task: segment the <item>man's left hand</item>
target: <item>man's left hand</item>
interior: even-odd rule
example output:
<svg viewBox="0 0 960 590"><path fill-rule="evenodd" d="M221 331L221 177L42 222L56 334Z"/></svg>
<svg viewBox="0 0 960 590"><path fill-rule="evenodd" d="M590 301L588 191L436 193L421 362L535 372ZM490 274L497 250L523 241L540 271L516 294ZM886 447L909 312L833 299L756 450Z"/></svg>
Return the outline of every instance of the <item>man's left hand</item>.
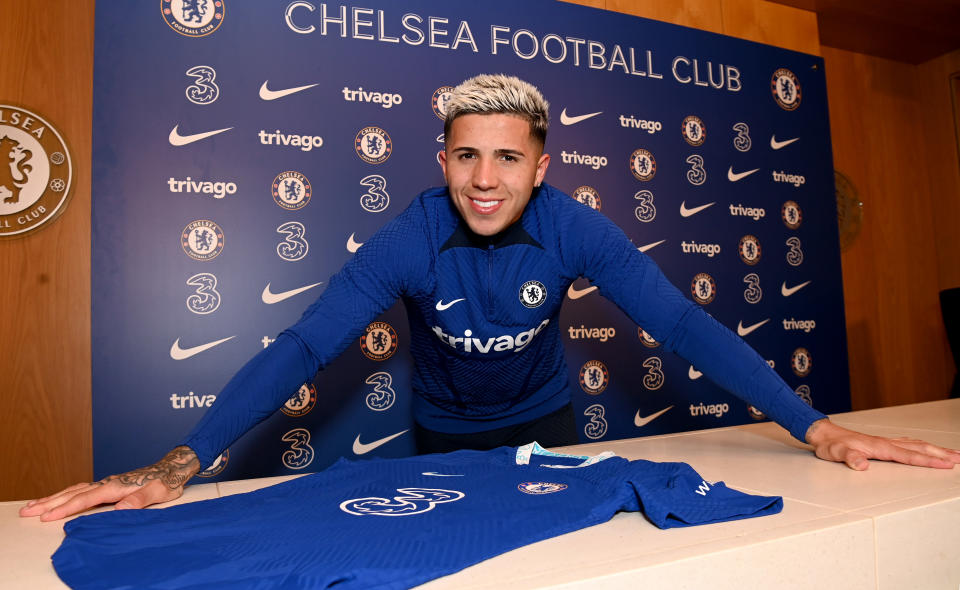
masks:
<svg viewBox="0 0 960 590"><path fill-rule="evenodd" d="M869 467L869 459L897 462L910 465L946 469L951 469L956 464L960 463L960 451L940 447L921 440L906 438L897 438L893 439L865 434L844 428L833 423L827 418L816 422L811 426L806 435L807 442L814 447L817 457L829 461L842 462L852 469L862 471Z"/></svg>

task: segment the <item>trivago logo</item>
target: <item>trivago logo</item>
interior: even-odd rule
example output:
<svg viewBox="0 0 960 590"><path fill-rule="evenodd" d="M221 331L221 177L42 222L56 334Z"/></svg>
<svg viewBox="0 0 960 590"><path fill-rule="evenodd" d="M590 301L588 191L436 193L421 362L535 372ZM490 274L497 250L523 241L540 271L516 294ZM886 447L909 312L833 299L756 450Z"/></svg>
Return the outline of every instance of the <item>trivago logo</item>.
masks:
<svg viewBox="0 0 960 590"><path fill-rule="evenodd" d="M463 337L458 337L445 333L441 327L435 325L432 330L442 342L455 349L462 347L463 351L469 353L474 351L487 355L491 350L499 352L512 350L516 352L523 350L532 340L539 333L548 325L550 319L545 319L537 327L521 332L514 336L509 334L483 339L473 337L473 331L469 329L464 330Z"/></svg>
<svg viewBox="0 0 960 590"><path fill-rule="evenodd" d="M170 193L188 193L205 195L217 199L221 199L228 195L232 195L236 193L238 189L236 182L217 180L212 181L204 180L194 180L188 175L185 180L181 180L170 177L167 182Z"/></svg>
<svg viewBox="0 0 960 590"><path fill-rule="evenodd" d="M261 144L266 145L288 146L297 147L302 151L308 152L323 145L323 141L322 137L318 136L291 134L286 134L278 129L271 133L261 129L258 134Z"/></svg>

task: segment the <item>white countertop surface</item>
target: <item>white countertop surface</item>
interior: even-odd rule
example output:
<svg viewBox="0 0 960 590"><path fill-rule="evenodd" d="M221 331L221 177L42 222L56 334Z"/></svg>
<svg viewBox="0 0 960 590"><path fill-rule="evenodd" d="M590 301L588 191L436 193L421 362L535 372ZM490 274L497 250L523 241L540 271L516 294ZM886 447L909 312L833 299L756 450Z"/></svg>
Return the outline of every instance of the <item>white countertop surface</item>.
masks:
<svg viewBox="0 0 960 590"><path fill-rule="evenodd" d="M843 465L821 461L774 423L762 423L726 428L564 447L563 451L592 455L608 450L628 459L687 462L710 482L722 480L729 486L749 493L783 496L785 509L778 515L696 527L659 530L638 513L618 513L612 521L513 550L422 586L426 590L500 588L708 588L712 590L753 588L960 589L960 469L934 470L872 461L866 472L854 472ZM48 559L63 539L62 522L41 523L36 518L22 519L16 513L24 502L0 502L0 588L63 588ZM832 415L835 423L870 434L919 438L941 446L960 449L960 399ZM250 491L297 476L191 485L177 504Z"/></svg>

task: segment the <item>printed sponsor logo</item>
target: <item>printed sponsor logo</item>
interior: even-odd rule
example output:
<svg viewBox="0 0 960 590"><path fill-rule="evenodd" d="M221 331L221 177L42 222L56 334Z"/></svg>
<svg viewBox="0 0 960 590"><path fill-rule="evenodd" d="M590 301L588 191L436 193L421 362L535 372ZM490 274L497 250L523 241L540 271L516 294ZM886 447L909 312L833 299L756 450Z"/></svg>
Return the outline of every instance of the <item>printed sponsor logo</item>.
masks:
<svg viewBox="0 0 960 590"><path fill-rule="evenodd" d="M262 292L261 296L262 302L269 305L278 303L308 290L322 284L322 282L316 283L293 289L277 293L271 292L271 283L267 284Z"/></svg>
<svg viewBox="0 0 960 590"><path fill-rule="evenodd" d="M454 88L450 86L442 86L433 93L431 100L432 109L436 116L442 120L445 120L446 116L446 106L453 92Z"/></svg>
<svg viewBox="0 0 960 590"><path fill-rule="evenodd" d="M184 146L219 134L230 130L234 127L223 128L215 130L193 134L183 135L179 132L179 123L171 131L168 136L168 140L171 145L178 147Z"/></svg>
<svg viewBox="0 0 960 590"><path fill-rule="evenodd" d="M692 185L697 186L704 184L707 178L703 157L697 154L687 156L685 162L691 165L691 169L687 171L686 176L687 179Z"/></svg>
<svg viewBox="0 0 960 590"><path fill-rule="evenodd" d="M352 102L366 102L380 105L383 109L388 109L395 105L401 104L403 100L401 94L386 92L367 92L361 87L356 90L352 90L345 86L342 91L345 101Z"/></svg>
<svg viewBox="0 0 960 590"><path fill-rule="evenodd" d="M544 482L523 482L518 485L518 490L524 493L534 495L539 495L558 492L568 488L567 484Z"/></svg>
<svg viewBox="0 0 960 590"><path fill-rule="evenodd" d="M692 146L700 146L705 142L706 136L706 130L703 122L698 116L690 115L683 120L681 132L685 141Z"/></svg>
<svg viewBox="0 0 960 590"><path fill-rule="evenodd" d="M700 379L703 375L703 373L699 371L692 365L690 365L688 371L688 378L691 380L695 380Z"/></svg>
<svg viewBox="0 0 960 590"><path fill-rule="evenodd" d="M699 206L691 208L687 208L683 200L680 207L680 213L682 217L686 218L694 215L706 209L715 204L715 202L711 202L704 205Z"/></svg>
<svg viewBox="0 0 960 590"><path fill-rule="evenodd" d="M305 227L302 223L290 221L282 224L276 228L276 232L285 236L283 240L277 245L276 250L279 257L283 260L289 262L299 261L305 257L309 250L309 244L304 237L306 232Z"/></svg>
<svg viewBox="0 0 960 590"><path fill-rule="evenodd" d="M708 273L697 273L691 282L691 292L695 301L703 305L707 304L713 301L716 295L717 289L714 279Z"/></svg>
<svg viewBox="0 0 960 590"><path fill-rule="evenodd" d="M675 406L672 405L657 412L644 417L641 416L639 410L637 412L634 419L634 423L637 428L642 427L648 424L668 411Z"/></svg>
<svg viewBox="0 0 960 590"><path fill-rule="evenodd" d="M583 414L589 418L587 423L584 428L584 434L589 438L593 440L600 439L606 434L608 427L607 421L605 419L605 408L600 404L593 404L585 409Z"/></svg>
<svg viewBox="0 0 960 590"><path fill-rule="evenodd" d="M351 253L356 253L363 244L363 242L357 242L355 238L355 233L351 233L347 240L346 247L347 251Z"/></svg>
<svg viewBox="0 0 960 590"><path fill-rule="evenodd" d="M756 421L764 420L767 418L764 413L754 406L748 404L747 408L747 412L750 417Z"/></svg>
<svg viewBox="0 0 960 590"><path fill-rule="evenodd" d="M426 476L443 477L461 477L465 475L461 474L443 474L435 472L422 472L422 475Z"/></svg>
<svg viewBox="0 0 960 590"><path fill-rule="evenodd" d="M792 266L798 266L803 263L804 256L801 247L801 243L798 237L792 237L787 239L785 244L790 247L786 256L786 261Z"/></svg>
<svg viewBox="0 0 960 590"><path fill-rule="evenodd" d="M641 190L634 194L634 199L640 201L640 205L635 208L635 215L638 220L645 223L652 221L656 216L656 208L653 202L655 197L652 192L648 190Z"/></svg>
<svg viewBox="0 0 960 590"><path fill-rule="evenodd" d="M579 373L579 382L582 389L587 393L591 395L597 395L603 392L609 383L610 377L609 372L606 366L603 362L596 360L590 360L583 365Z"/></svg>
<svg viewBox="0 0 960 590"><path fill-rule="evenodd" d="M364 355L371 360L380 361L389 359L396 351L398 347L398 338L397 334L391 325L385 322L373 322L366 327L364 335L360 338L361 349Z"/></svg>
<svg viewBox="0 0 960 590"><path fill-rule="evenodd" d="M783 205L781 211L781 216L785 225L790 229L795 230L799 227L802 221L802 212L798 204L792 200L788 200Z"/></svg>
<svg viewBox="0 0 960 590"><path fill-rule="evenodd" d="M365 402L368 408L374 411L384 411L392 407L397 397L396 393L392 387L392 377L390 373L381 371L373 373L365 379L365 383L369 385L374 385L374 391L367 394L365 398Z"/></svg>
<svg viewBox="0 0 960 590"><path fill-rule="evenodd" d="M171 358L175 360L184 360L217 346L235 337L229 337L184 349L180 345L179 336L172 345L169 353Z"/></svg>
<svg viewBox="0 0 960 590"><path fill-rule="evenodd" d="M181 233L181 246L185 253L196 260L205 261L211 260L219 255L224 247L224 232L215 222L208 220L195 220L187 225Z"/></svg>
<svg viewBox="0 0 960 590"><path fill-rule="evenodd" d="M216 290L217 284L217 277L211 273L198 273L187 279L186 284L190 286L197 287L195 291L187 297L186 302L187 308L193 313L203 315L211 313L217 310L221 302L221 298L220 293Z"/></svg>
<svg viewBox="0 0 960 590"><path fill-rule="evenodd" d="M659 241L644 245L637 248L638 252L646 252L666 242L665 238L664 240L659 240Z"/></svg>
<svg viewBox="0 0 960 590"><path fill-rule="evenodd" d="M752 218L756 221L766 216L765 209L761 208L744 207L740 204L735 205L731 204L729 206L729 211L731 216L744 216Z"/></svg>
<svg viewBox="0 0 960 590"><path fill-rule="evenodd" d="M648 369L642 380L644 387L651 391L659 389L665 381L665 377L663 372L661 359L657 357L650 357L641 364Z"/></svg>
<svg viewBox="0 0 960 590"><path fill-rule="evenodd" d="M801 87L798 79L793 72L785 68L779 68L773 74L771 80L771 89L773 97L777 104L785 110L792 111L799 107L802 98Z"/></svg>
<svg viewBox="0 0 960 590"><path fill-rule="evenodd" d="M598 340L605 343L608 339L615 337L616 332L614 327L598 328L586 328L583 324L578 328L571 326L568 327L568 333L571 340L584 339L589 339Z"/></svg>
<svg viewBox="0 0 960 590"><path fill-rule="evenodd" d="M702 496L706 496L706 493L710 491L711 489L710 485L703 479L695 491L693 492Z"/></svg>
<svg viewBox="0 0 960 590"><path fill-rule="evenodd" d="M265 336L260 340L261 344L262 342L263 348L266 348L276 340L275 338L270 338L269 336Z"/></svg>
<svg viewBox="0 0 960 590"><path fill-rule="evenodd" d="M805 177L801 175L786 173L782 171L772 171L772 175L774 182L791 184L795 187L805 184Z"/></svg>
<svg viewBox="0 0 960 590"><path fill-rule="evenodd" d="M781 287L781 292L782 296L787 297L791 296L801 289L813 282L809 280L800 284L790 287L789 288L784 280Z"/></svg>
<svg viewBox="0 0 960 590"><path fill-rule="evenodd" d="M580 154L575 150L572 152L561 151L561 158L563 163L568 164L584 165L596 170L607 165L608 161L605 156L600 156Z"/></svg>
<svg viewBox="0 0 960 590"><path fill-rule="evenodd" d="M180 180L170 177L167 182L170 193L182 193L207 195L217 199L221 199L228 195L232 195L236 193L238 189L236 183L228 181L209 181L201 180L195 181L189 176L184 180Z"/></svg>
<svg viewBox="0 0 960 590"><path fill-rule="evenodd" d="M720 253L721 249L720 244L710 244L698 243L694 241L687 242L685 241L681 241L682 252L686 254L691 253L704 254L711 258Z"/></svg>
<svg viewBox="0 0 960 590"><path fill-rule="evenodd" d="M268 84L269 80L265 80L259 90L259 97L265 101L270 101L279 99L317 86L319 85L317 83L275 90L269 89Z"/></svg>
<svg viewBox="0 0 960 590"><path fill-rule="evenodd" d="M226 449L216 458L212 464L202 471L197 473L195 477L212 477L217 475L225 469L229 461L230 457L229 449Z"/></svg>
<svg viewBox="0 0 960 590"><path fill-rule="evenodd" d="M313 383L305 383L290 397L280 409L282 413L290 417L300 417L309 413L315 406L317 402L317 392Z"/></svg>
<svg viewBox="0 0 960 590"><path fill-rule="evenodd" d="M574 116L571 116L566 113L565 107L561 112L561 123L565 126L573 125L599 115L603 112L597 112Z"/></svg>
<svg viewBox="0 0 960 590"><path fill-rule="evenodd" d="M619 122L621 127L639 129L645 131L649 134L653 134L662 130L662 123L659 121L654 121L641 119L631 116L619 115Z"/></svg>
<svg viewBox="0 0 960 590"><path fill-rule="evenodd" d="M638 327L638 336L640 340L643 345L649 348L653 348L658 347L660 343L655 340L651 335L640 327Z"/></svg>
<svg viewBox="0 0 960 590"><path fill-rule="evenodd" d="M805 377L810 373L812 366L812 359L808 350L799 346L791 355L791 367L794 373L799 377Z"/></svg>
<svg viewBox="0 0 960 590"><path fill-rule="evenodd" d="M164 20L171 29L184 36L197 38L209 35L216 31L223 22L225 15L225 0L161 0L161 13Z"/></svg>
<svg viewBox="0 0 960 590"><path fill-rule="evenodd" d="M769 318L746 327L742 325L742 320L738 322L737 332L739 336L744 337L761 327L770 321Z"/></svg>
<svg viewBox="0 0 960 590"><path fill-rule="evenodd" d="M577 201L590 207L595 210L601 210L601 201L597 190L592 187L584 185L575 189L571 195Z"/></svg>
<svg viewBox="0 0 960 590"><path fill-rule="evenodd" d="M386 181L384 177L380 175L369 175L360 180L360 184L368 189L360 198L361 206L366 212L376 213L384 211L389 206L390 198L386 188Z"/></svg>
<svg viewBox="0 0 960 590"><path fill-rule="evenodd" d="M729 405L726 403L705 405L701 402L696 405L692 404L689 407L690 415L694 417L699 416L714 416L715 418L719 418L729 411Z"/></svg>
<svg viewBox="0 0 960 590"><path fill-rule="evenodd" d="M755 273L750 273L744 276L743 282L748 285L744 292L745 301L752 304L758 303L762 298L762 290L759 284L759 276Z"/></svg>
<svg viewBox="0 0 960 590"><path fill-rule="evenodd" d="M752 235L745 235L739 240L738 251L740 257L743 262L751 266L757 264L761 258L761 246L758 238Z"/></svg>
<svg viewBox="0 0 960 590"><path fill-rule="evenodd" d="M172 409L179 410L193 408L207 408L211 406L216 399L216 395L196 395L192 390L186 395L179 395L175 393L170 396L171 405Z"/></svg>
<svg viewBox="0 0 960 590"><path fill-rule="evenodd" d="M583 297L599 289L595 286L590 286L586 288L582 289L577 289L572 283L567 290L567 295L571 300L575 300Z"/></svg>
<svg viewBox="0 0 960 590"><path fill-rule="evenodd" d="M312 195L312 185L305 175L296 171L286 171L277 175L273 181L271 188L272 197L279 207L289 210L299 210L307 205Z"/></svg>
<svg viewBox="0 0 960 590"><path fill-rule="evenodd" d="M391 498L373 497L359 498L345 501L340 504L340 509L347 513L359 516L371 515L378 516L405 516L424 513L433 509L437 504L456 501L466 496L461 491L420 488L397 488L398 495Z"/></svg>
<svg viewBox="0 0 960 590"><path fill-rule="evenodd" d="M219 86L215 83L216 73L214 67L203 65L190 67L185 73L186 75L194 78L194 82L185 88L185 94L188 100L193 103L199 105L206 105L215 102L219 96Z"/></svg>
<svg viewBox="0 0 960 590"><path fill-rule="evenodd" d="M367 163L374 164L380 164L387 160L390 156L393 148L392 141L386 131L379 127L373 126L363 128L359 131L355 139L355 150L358 156Z"/></svg>
<svg viewBox="0 0 960 590"><path fill-rule="evenodd" d="M759 171L759 168L754 169L736 173L733 170L732 165L728 169L728 173L727 177L730 182L737 182L745 178L758 171Z"/></svg>
<svg viewBox="0 0 960 590"><path fill-rule="evenodd" d="M638 180L645 181L651 180L656 175L656 162L652 153L645 149L637 149L630 155L630 168L632 173Z"/></svg>
<svg viewBox="0 0 960 590"><path fill-rule="evenodd" d="M437 301L435 308L438 311L444 311L448 309L458 302L465 301L465 298L459 298L446 303L441 299Z"/></svg>
<svg viewBox="0 0 960 590"><path fill-rule="evenodd" d="M524 306L528 308L536 308L543 304L546 299L547 292L545 286L540 282L535 280L531 280L524 283L519 290L519 299Z"/></svg>
<svg viewBox="0 0 960 590"><path fill-rule="evenodd" d="M521 332L514 336L508 334L494 337L490 337L485 340L473 337L473 331L469 329L464 330L464 337L458 337L445 333L441 327L435 326L431 329L441 341L452 348L457 349L462 346L463 350L468 353L475 351L485 355L492 350L496 352L510 351L519 352L529 345L533 338L543 330L549 324L549 319L545 319L537 327Z"/></svg>
<svg viewBox="0 0 960 590"><path fill-rule="evenodd" d="M360 439L361 434L358 434L354 441L352 449L355 454L360 455L370 452L379 447L408 432L408 430L404 430L369 443L362 443Z"/></svg>
<svg viewBox="0 0 960 590"><path fill-rule="evenodd" d="M799 138L794 138L787 140L781 141L777 141L775 135L771 135L770 146L773 150L779 150L799 140Z"/></svg>
<svg viewBox="0 0 960 590"><path fill-rule="evenodd" d="M736 149L741 152L745 152L749 151L752 145L752 141L749 135L749 126L743 122L739 122L733 125L732 129L737 132L733 140L733 144Z"/></svg>
<svg viewBox="0 0 960 590"><path fill-rule="evenodd" d="M282 453L281 458L283 465L290 469L298 470L306 467L311 463L315 456L315 450L309 445L310 437L309 431L303 428L297 428L289 431L282 436L280 440L290 443L290 448Z"/></svg>
<svg viewBox="0 0 960 590"><path fill-rule="evenodd" d="M320 136L291 134L287 134L278 129L272 133L261 129L258 134L261 145L269 145L298 147L301 151L308 152L315 148L320 148L323 144L323 138Z"/></svg>
<svg viewBox="0 0 960 590"><path fill-rule="evenodd" d="M783 319L783 329L786 331L801 330L807 333L816 328L816 322L813 320L796 320L793 318L788 319Z"/></svg>
<svg viewBox="0 0 960 590"><path fill-rule="evenodd" d="M813 403L809 385L804 384L799 386L795 391L796 395L808 405L812 407Z"/></svg>
<svg viewBox="0 0 960 590"><path fill-rule="evenodd" d="M39 229L62 213L71 194L72 184L72 161L65 143L58 131L45 120L31 111L10 105L0 105L0 238L25 235Z"/></svg>

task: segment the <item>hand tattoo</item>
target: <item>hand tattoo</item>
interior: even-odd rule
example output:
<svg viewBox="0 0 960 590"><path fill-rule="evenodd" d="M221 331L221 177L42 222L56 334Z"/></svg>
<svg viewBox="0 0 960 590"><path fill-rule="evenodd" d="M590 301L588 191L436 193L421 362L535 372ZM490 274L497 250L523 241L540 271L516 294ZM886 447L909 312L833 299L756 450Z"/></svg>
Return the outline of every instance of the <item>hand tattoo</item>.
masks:
<svg viewBox="0 0 960 590"><path fill-rule="evenodd" d="M181 446L172 450L159 461L153 465L108 478L109 479L118 479L123 485L131 485L142 486L152 480L160 480L171 490L181 487L196 473L200 470L199 462L195 454L189 447Z"/></svg>

